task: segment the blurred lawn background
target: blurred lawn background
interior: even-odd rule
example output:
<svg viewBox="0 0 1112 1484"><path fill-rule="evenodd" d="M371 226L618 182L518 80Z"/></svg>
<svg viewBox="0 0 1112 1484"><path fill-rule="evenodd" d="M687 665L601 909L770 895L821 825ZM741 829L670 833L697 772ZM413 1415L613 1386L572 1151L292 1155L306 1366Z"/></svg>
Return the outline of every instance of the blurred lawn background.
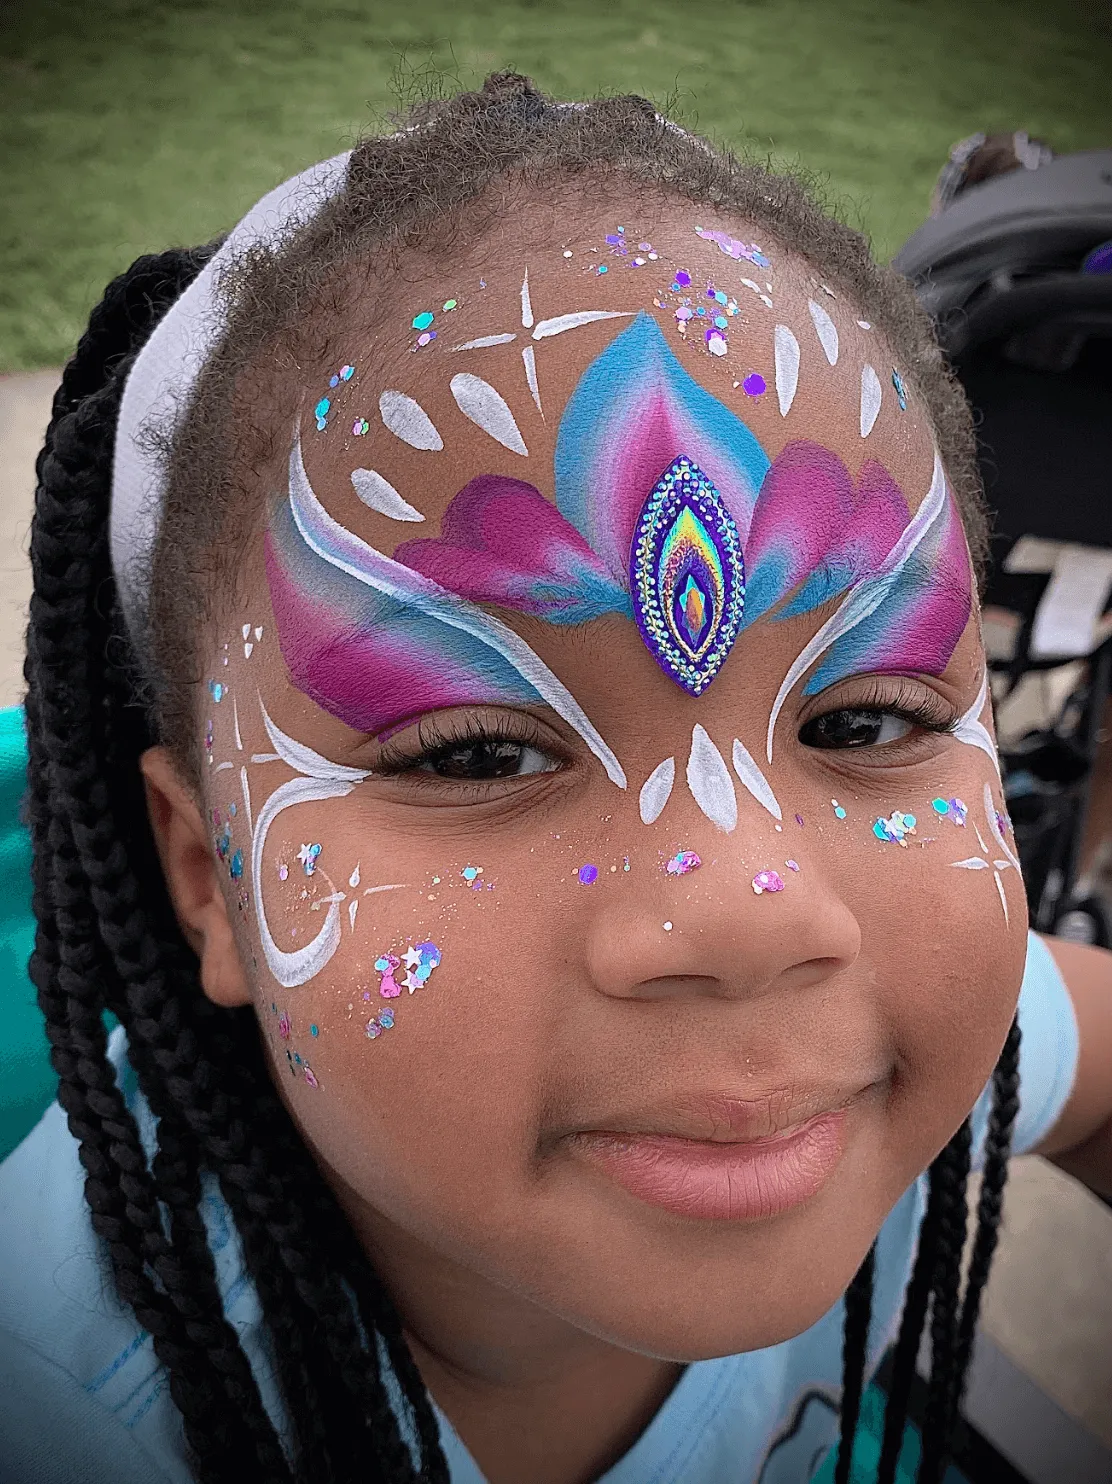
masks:
<svg viewBox="0 0 1112 1484"><path fill-rule="evenodd" d="M560 97L588 96L601 91L640 91L686 123L749 153L808 172L843 217L871 234L878 255L889 256L924 217L932 183L953 142L974 130L1026 128L1064 152L1111 143L1112 10L1104 0L468 0L324 0L176 0L0 0L0 373L64 362L104 284L141 252L204 240L229 226L267 189L306 164L346 148L364 129L381 127L398 105L439 86L476 85L488 70L514 66Z"/></svg>

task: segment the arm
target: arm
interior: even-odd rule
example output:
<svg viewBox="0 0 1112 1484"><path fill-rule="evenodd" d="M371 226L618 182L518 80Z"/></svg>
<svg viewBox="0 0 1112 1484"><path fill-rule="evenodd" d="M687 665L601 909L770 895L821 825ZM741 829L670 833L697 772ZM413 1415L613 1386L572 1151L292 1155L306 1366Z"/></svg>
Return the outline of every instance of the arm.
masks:
<svg viewBox="0 0 1112 1484"><path fill-rule="evenodd" d="M1045 940L1071 996L1079 1032L1079 1059L1072 1093L1055 1125L1035 1150L1103 1196L1112 1198L1112 952L1049 937Z"/></svg>

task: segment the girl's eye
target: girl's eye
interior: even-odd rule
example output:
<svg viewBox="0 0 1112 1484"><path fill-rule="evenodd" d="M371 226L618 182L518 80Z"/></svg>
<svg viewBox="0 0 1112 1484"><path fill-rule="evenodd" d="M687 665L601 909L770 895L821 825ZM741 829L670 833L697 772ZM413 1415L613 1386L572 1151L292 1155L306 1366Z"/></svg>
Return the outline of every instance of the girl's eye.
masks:
<svg viewBox="0 0 1112 1484"><path fill-rule="evenodd" d="M424 773L451 780L482 781L557 771L559 763L534 746L519 741L486 737L476 737L446 744L427 751L406 770L411 773Z"/></svg>
<svg viewBox="0 0 1112 1484"><path fill-rule="evenodd" d="M910 735L914 727L914 722L892 712L859 708L842 708L811 719L800 728L799 739L806 746L829 749L875 747L903 740Z"/></svg>

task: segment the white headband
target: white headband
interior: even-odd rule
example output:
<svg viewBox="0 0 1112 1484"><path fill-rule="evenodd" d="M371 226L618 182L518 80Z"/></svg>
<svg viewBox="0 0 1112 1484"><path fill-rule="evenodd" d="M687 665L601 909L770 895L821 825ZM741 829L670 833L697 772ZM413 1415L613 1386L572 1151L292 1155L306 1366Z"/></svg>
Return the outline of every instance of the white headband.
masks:
<svg viewBox="0 0 1112 1484"><path fill-rule="evenodd" d="M137 655L145 658L150 564L164 509L166 488L165 439L188 409L196 379L225 328L225 315L219 280L224 270L249 248L262 244L276 245L312 218L345 187L351 151L312 166L268 193L241 220L193 282L164 315L135 360L124 386L116 431L110 518L111 561L124 616ZM669 131L696 141L709 152L711 146L657 114L657 121ZM589 106L582 102L556 103L557 110L582 111Z"/></svg>
<svg viewBox="0 0 1112 1484"><path fill-rule="evenodd" d="M247 249L263 244L277 244L318 213L327 202L345 188L350 151L313 166L268 193L241 220L203 270L167 312L137 356L124 386L116 431L109 530L112 565L124 616L136 650L142 657L146 648L149 569L165 503L166 471L163 455L150 433L170 431L188 408L196 380L225 327L224 303L220 293L220 274Z"/></svg>

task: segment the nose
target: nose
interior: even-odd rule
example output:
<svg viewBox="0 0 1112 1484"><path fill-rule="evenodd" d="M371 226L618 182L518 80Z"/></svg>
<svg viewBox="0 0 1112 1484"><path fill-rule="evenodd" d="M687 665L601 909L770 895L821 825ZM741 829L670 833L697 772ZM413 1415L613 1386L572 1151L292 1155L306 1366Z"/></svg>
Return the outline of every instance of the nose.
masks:
<svg viewBox="0 0 1112 1484"><path fill-rule="evenodd" d="M785 867L768 884L774 888L782 880L783 889L753 891L753 874L739 859L725 860L720 850L715 861L679 881L662 874L634 900L616 901L589 924L586 945L587 969L598 992L617 998L644 999L697 996L738 998L815 986L848 968L859 955L861 938L859 922L828 879L806 862L798 874Z"/></svg>

